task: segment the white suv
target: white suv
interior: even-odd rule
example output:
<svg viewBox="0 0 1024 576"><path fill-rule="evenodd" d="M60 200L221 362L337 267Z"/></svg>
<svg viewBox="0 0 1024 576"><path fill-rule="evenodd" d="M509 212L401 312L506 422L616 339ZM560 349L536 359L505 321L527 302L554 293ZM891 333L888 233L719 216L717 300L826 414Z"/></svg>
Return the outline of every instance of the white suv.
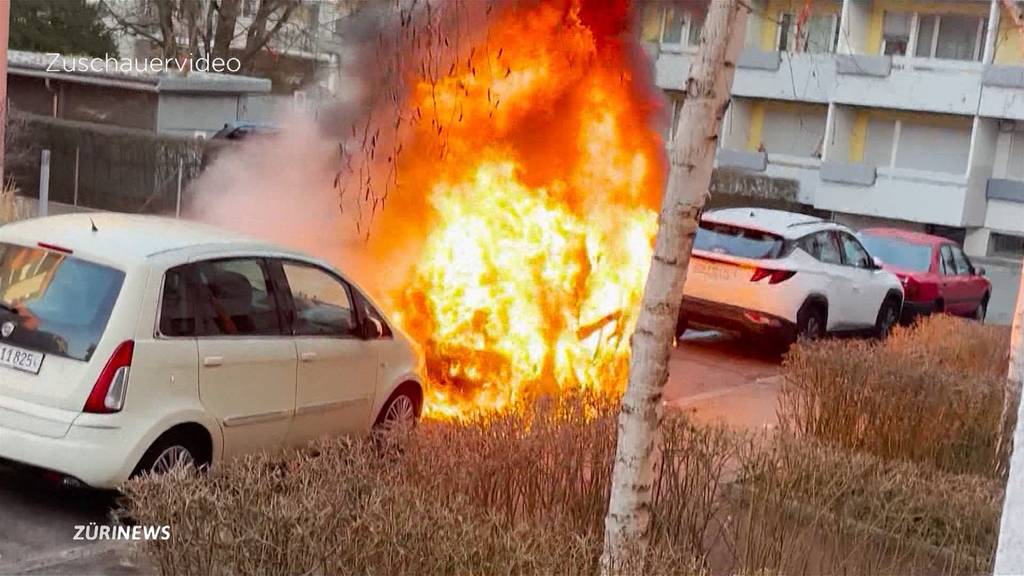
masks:
<svg viewBox="0 0 1024 576"><path fill-rule="evenodd" d="M901 283L896 276L883 270L847 227L811 216L774 210L751 208L732 208L706 212L702 217L694 242L677 329L679 337L689 327L702 327L742 333L781 336L784 342L793 342L797 337L818 338L830 332L859 331L886 336L900 316L903 300Z"/></svg>
<svg viewBox="0 0 1024 576"><path fill-rule="evenodd" d="M58 473L65 482L110 489L142 470L159 472L182 460L206 466L249 452L298 446L323 435L359 434L398 420L414 422L422 408L421 360L408 339L389 322L367 296L331 266L309 256L205 226L166 219L112 214L80 214L32 220L0 227L0 459Z"/></svg>

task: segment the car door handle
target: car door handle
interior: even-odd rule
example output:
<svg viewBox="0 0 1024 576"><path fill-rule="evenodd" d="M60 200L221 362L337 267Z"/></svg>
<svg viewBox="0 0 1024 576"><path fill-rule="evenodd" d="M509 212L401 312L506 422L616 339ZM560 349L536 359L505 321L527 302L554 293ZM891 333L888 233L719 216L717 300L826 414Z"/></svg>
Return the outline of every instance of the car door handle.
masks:
<svg viewBox="0 0 1024 576"><path fill-rule="evenodd" d="M311 362L317 360L317 354L314 352L302 352L299 357L302 362Z"/></svg>
<svg viewBox="0 0 1024 576"><path fill-rule="evenodd" d="M214 367L221 366L223 362L223 356L208 356L203 358L203 365L206 367Z"/></svg>

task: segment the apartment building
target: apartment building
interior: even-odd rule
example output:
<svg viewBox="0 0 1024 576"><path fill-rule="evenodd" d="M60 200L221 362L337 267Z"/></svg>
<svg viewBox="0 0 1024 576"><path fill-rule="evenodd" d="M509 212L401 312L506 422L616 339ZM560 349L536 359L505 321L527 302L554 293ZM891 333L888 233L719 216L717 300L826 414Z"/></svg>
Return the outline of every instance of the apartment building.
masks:
<svg viewBox="0 0 1024 576"><path fill-rule="evenodd" d="M789 184L772 188L790 192L789 200L856 226L884 223L937 232L963 240L968 253L977 256L1024 256L1024 51L1021 6L997 0L941 0L929 1L855 0L751 0L755 13L748 21L745 49L738 63L731 106L725 120L717 162L720 170L761 176ZM657 85L668 92L675 113L700 33L706 2L680 0L652 3L644 14L640 32L654 58Z"/></svg>
<svg viewBox="0 0 1024 576"><path fill-rule="evenodd" d="M342 43L346 22L354 4L345 0L297 0L290 13L287 23L271 37L266 48L257 55L248 74L272 78L277 93L297 94L296 101L316 101L330 97L338 89L340 64L345 55ZM89 0L101 4L105 9L104 23L112 30L119 56L130 58L146 58L159 55L159 47L154 44L153 37L159 37L157 0ZM257 20L257 15L263 5L263 0L238 0L238 12L231 48L239 52L245 49L247 31ZM184 21L175 22L179 45L188 45ZM265 26L274 26L282 4L276 4L280 7L269 18ZM216 16L205 25L205 33L212 33L217 23ZM148 30L148 34L140 34L132 28Z"/></svg>

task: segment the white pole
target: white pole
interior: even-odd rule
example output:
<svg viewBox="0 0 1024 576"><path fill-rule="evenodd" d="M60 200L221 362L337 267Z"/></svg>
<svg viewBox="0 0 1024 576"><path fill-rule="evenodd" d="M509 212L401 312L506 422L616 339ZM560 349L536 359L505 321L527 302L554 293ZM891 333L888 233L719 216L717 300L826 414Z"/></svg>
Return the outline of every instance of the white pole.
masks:
<svg viewBox="0 0 1024 576"><path fill-rule="evenodd" d="M80 157L80 147L76 146L74 173L74 184L73 205L78 206L79 193Z"/></svg>
<svg viewBox="0 0 1024 576"><path fill-rule="evenodd" d="M43 150L41 156L40 172L39 195L39 203L38 212L39 216L48 216L48 201L50 165L50 150Z"/></svg>
<svg viewBox="0 0 1024 576"><path fill-rule="evenodd" d="M998 575L1017 575L1024 574L1024 401L1018 406L1018 417L1013 437L1012 452L1001 521L994 573ZM1020 285L1017 298L1011 335L1010 359L1007 385L1015 392L1015 396L1019 397L1022 383L1024 383L1024 268L1022 268Z"/></svg>
<svg viewBox="0 0 1024 576"><path fill-rule="evenodd" d="M180 218L181 213L182 191L183 160L182 158L179 158L179 164L177 178L176 210L176 218Z"/></svg>
<svg viewBox="0 0 1024 576"><path fill-rule="evenodd" d="M4 154L5 142L5 129L8 115L7 96L7 65L8 55L9 33L10 0L0 0L0 188L4 180L4 172L5 158Z"/></svg>

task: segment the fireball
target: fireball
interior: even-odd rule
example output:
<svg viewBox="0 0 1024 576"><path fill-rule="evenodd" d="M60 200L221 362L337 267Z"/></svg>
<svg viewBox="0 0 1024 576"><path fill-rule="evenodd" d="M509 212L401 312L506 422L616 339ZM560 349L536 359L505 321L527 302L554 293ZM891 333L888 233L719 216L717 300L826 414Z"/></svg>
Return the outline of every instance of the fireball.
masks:
<svg viewBox="0 0 1024 576"><path fill-rule="evenodd" d="M657 207L665 171L664 148L655 126L661 105L649 91L641 58L634 58L626 6L607 9L614 3L561 0L510 5L492 17L484 45L479 44L444 77L422 77L413 84L411 109L418 120L399 165L401 173L412 175L424 201L425 239L407 280L393 299L395 320L422 345L428 377L427 414L451 418L472 411L500 411L533 394L573 391L618 392L625 386L629 357L629 340L636 321L657 225Z"/></svg>

